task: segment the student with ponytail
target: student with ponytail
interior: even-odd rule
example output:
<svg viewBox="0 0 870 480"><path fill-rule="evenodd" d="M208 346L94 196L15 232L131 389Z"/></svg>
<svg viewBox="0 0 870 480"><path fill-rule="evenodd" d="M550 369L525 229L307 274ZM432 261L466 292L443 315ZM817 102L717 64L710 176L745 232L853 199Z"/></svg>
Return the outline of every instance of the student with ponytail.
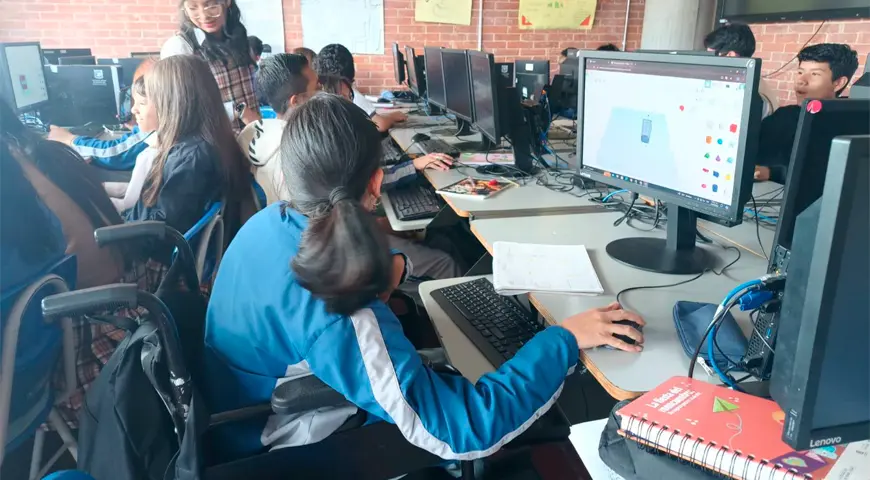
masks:
<svg viewBox="0 0 870 480"><path fill-rule="evenodd" d="M243 226L224 256L209 303L206 326L205 389L207 400L214 413L268 402L273 388L289 380L314 375L343 395L356 406L318 409L291 417L276 415L245 427L227 425L216 444L228 449L225 457L244 456L272 447L315 443L329 436L360 409L373 421L392 421L412 444L446 459L473 459L488 456L529 427L558 397L565 379L578 363L578 349L607 344L629 351L639 351L642 338L633 328L613 323L626 318L643 325L642 319L613 305L576 315L538 334L509 361L474 384L460 376L439 374L426 367L395 316L383 301L385 292L397 285L402 259L390 253L387 242L371 215L382 181L380 136L365 112L339 96L321 93L289 112L280 158L293 202L273 204L256 214ZM625 344L612 333L634 336L639 346Z"/></svg>
<svg viewBox="0 0 870 480"><path fill-rule="evenodd" d="M206 61L220 89L223 102L232 111L238 106L244 104L246 108L237 120L233 122L233 127L237 134L243 126L238 123L248 124L261 118L258 101L255 93L254 78L256 66L252 58L246 29L241 20L241 12L235 0L180 0L179 6L181 23L179 32L164 43L161 52L161 59L176 55L195 54Z"/></svg>

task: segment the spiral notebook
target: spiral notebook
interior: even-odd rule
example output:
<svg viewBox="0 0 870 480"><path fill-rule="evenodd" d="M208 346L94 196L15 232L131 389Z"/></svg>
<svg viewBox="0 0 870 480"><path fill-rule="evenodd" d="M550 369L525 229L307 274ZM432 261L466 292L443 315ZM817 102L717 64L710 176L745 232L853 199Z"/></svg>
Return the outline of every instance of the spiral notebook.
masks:
<svg viewBox="0 0 870 480"><path fill-rule="evenodd" d="M859 442L844 446L829 446L797 453L780 440L785 415L775 402L684 377L675 377L617 411L620 418L621 434L633 440L731 478L777 480L808 479L867 480L870 476L870 468L848 469L840 468L853 461L855 456L867 451L867 442ZM829 476L833 469L837 472Z"/></svg>

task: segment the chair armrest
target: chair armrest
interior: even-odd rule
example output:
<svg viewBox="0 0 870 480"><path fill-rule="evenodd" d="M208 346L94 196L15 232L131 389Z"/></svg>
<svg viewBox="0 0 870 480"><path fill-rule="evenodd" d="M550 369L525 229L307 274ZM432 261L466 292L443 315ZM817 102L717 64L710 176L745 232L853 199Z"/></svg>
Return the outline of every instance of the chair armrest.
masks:
<svg viewBox="0 0 870 480"><path fill-rule="evenodd" d="M138 305L138 287L134 284L116 284L66 292L45 297L41 302L43 316L48 319L53 319L71 316L85 315L105 310L109 310L117 308L128 308L135 309Z"/></svg>
<svg viewBox="0 0 870 480"><path fill-rule="evenodd" d="M313 375L283 383L273 390L271 401L272 410L277 414L284 415L308 411L324 407L335 407L352 405L344 396L327 385Z"/></svg>
<svg viewBox="0 0 870 480"><path fill-rule="evenodd" d="M156 221L141 221L100 228L94 231L95 242L100 246L104 246L116 243L134 240L149 239L154 239L161 240L166 236L167 228L164 222Z"/></svg>

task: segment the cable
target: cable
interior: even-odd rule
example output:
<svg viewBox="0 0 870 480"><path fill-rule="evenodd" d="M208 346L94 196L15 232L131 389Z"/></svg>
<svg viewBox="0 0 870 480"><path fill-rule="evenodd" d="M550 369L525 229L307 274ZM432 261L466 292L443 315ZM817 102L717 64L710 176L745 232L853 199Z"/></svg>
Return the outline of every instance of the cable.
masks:
<svg viewBox="0 0 870 480"><path fill-rule="evenodd" d="M753 208L756 213L755 219L756 227L756 234L759 245L765 258L765 259L769 261L769 257L764 247L763 242L760 235L760 223L756 201L754 196L750 196L753 204Z"/></svg>
<svg viewBox="0 0 870 480"><path fill-rule="evenodd" d="M700 341L693 355L691 356L689 368L687 376L693 379L694 370L703 345L708 336L714 327L720 321L720 317L724 317L724 312L730 311L730 310L738 301L740 296L733 296L724 307L724 310L717 309L716 313L702 336Z"/></svg>
<svg viewBox="0 0 870 480"><path fill-rule="evenodd" d="M781 67L773 72L763 76L765 79L773 77L781 72L796 59L797 59L801 51L810 44L811 41L815 38L822 28L827 22L827 20L823 20L819 26L813 34L797 51L798 53L787 62Z"/></svg>
<svg viewBox="0 0 870 480"><path fill-rule="evenodd" d="M606 203L611 197L617 194L623 193L627 193L629 191L625 189L620 189L622 190L617 190L613 192L612 192L603 198L601 200L602 203Z"/></svg>
<svg viewBox="0 0 870 480"><path fill-rule="evenodd" d="M634 207L639 196L636 192L631 192L631 202L628 207L624 215L620 219L616 220L613 224L614 227L618 227L620 225L630 216Z"/></svg>
<svg viewBox="0 0 870 480"><path fill-rule="evenodd" d="M733 250L737 253L737 257L725 266L718 272L713 269L707 269L693 277L689 279L671 284L647 286L629 287L618 292L615 299L618 304L623 305L619 298L626 293L633 291L652 289L667 288L684 285L699 279L706 273L712 273L717 276L723 275L727 269L736 264L740 260L742 255L740 249L734 246L724 246L723 250Z"/></svg>

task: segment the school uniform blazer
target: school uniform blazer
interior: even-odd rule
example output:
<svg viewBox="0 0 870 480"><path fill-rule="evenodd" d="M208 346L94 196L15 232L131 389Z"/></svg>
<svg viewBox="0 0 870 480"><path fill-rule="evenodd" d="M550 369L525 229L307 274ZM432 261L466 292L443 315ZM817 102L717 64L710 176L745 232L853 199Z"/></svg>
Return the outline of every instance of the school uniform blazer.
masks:
<svg viewBox="0 0 870 480"><path fill-rule="evenodd" d="M391 310L377 298L350 316L327 312L325 304L297 283L291 266L308 219L280 202L256 214L242 228L226 252L210 298L206 327L206 398L211 410L219 412L268 402L276 385L312 374L345 396L357 407L319 410L291 416L272 415L268 420L244 426L228 426L217 443L232 450L231 457L271 447L314 443L328 436L359 408L367 412L372 420L393 422L411 443L445 459L473 459L488 456L521 433L552 406L561 391L566 376L575 368L579 354L576 339L563 327L550 327L536 336L498 370L482 377L474 384L462 377L439 374L424 366Z"/></svg>

